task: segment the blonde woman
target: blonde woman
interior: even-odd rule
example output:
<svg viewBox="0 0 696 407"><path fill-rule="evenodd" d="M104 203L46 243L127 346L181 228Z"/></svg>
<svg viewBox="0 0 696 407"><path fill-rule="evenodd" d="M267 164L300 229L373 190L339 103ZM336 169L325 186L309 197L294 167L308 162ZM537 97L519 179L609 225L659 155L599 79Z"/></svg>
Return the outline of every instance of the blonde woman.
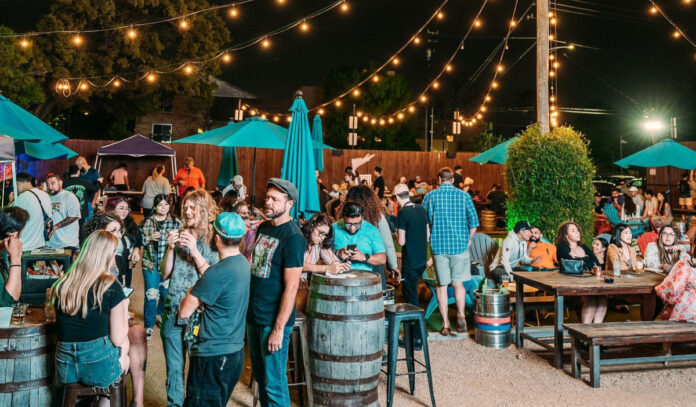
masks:
<svg viewBox="0 0 696 407"><path fill-rule="evenodd" d="M124 294L123 288L108 271L114 263L118 240L111 232L99 230L88 236L78 258L67 273L58 280L54 287L53 300L56 306L56 328L58 341L55 354L56 362L57 382L61 384L78 383L91 387L106 388L118 381L122 373L128 372L131 365L131 353L134 349L130 347L129 336L128 309L129 301ZM134 406L139 407L143 406L142 388L134 390ZM100 402L100 406L109 406L109 400L104 398Z"/></svg>
<svg viewBox="0 0 696 407"><path fill-rule="evenodd" d="M217 215L218 209L212 197L204 190L194 190L183 197L181 210L184 229L170 231L167 235L167 250L160 265L160 269L163 281L171 277L162 317L161 333L166 363L167 374L166 385L168 406L182 406L184 402L185 383L184 370L186 351L184 336L187 321L178 317L179 307L186 294L208 267L218 262L218 253L211 248L212 228L210 224Z"/></svg>
<svg viewBox="0 0 696 407"><path fill-rule="evenodd" d="M155 196L162 194L169 196L171 193L171 187L168 179L164 176L165 168L163 164L157 164L154 169L151 176L150 176L144 181L142 189L143 194L142 205L144 218L146 218L153 213L153 205Z"/></svg>

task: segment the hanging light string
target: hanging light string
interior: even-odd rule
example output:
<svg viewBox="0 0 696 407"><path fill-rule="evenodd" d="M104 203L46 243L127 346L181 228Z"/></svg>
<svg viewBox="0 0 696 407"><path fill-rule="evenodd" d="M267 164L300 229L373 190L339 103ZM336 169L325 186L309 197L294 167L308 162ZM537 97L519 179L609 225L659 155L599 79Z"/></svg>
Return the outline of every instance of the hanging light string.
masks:
<svg viewBox="0 0 696 407"><path fill-rule="evenodd" d="M674 29L672 36L675 39L684 38L692 47L696 48L696 43L693 39L689 37L687 33L678 26L664 11L654 0L649 0L652 6L649 10L650 14L655 15L659 13Z"/></svg>
<svg viewBox="0 0 696 407"><path fill-rule="evenodd" d="M399 62L398 55L407 47L412 43L417 45L420 44L421 40L419 36L426 27L436 18L442 18L443 14L442 10L449 0L444 0L431 16L426 21L407 41L382 64L368 74L365 78L349 89L330 100L308 110L313 111L318 110L335 103L335 102L357 90L359 91L360 86L371 80L378 78L377 74L389 64L398 64Z"/></svg>
<svg viewBox="0 0 696 407"><path fill-rule="evenodd" d="M550 127L558 127L558 112L557 108L558 98L558 69L560 66L558 59L558 47L553 45L558 43L558 23L557 0L552 0L551 5L552 9L549 13L549 23L550 27L549 44L549 49L553 51L549 55L549 91Z"/></svg>
<svg viewBox="0 0 696 407"><path fill-rule="evenodd" d="M125 79L126 76L137 75L134 80L146 80L150 82L155 82L158 75L170 74L182 70L187 74L193 73L197 65L204 65L219 58L224 62L230 62L232 58L231 53L260 44L266 49L270 44L270 39L299 26L301 27L310 20L328 12L340 6L345 12L346 0L337 0L332 3L286 25L236 45L206 55L180 62L170 64L151 69L144 73L140 70L121 73L116 74L59 78L56 83L56 91L61 94L71 96L82 90L86 90L90 87L102 88L111 85L118 88L125 82L133 82ZM78 85L73 89L70 81L78 81ZM96 83L97 79L107 79L102 83Z"/></svg>
<svg viewBox="0 0 696 407"><path fill-rule="evenodd" d="M75 35L84 34L108 32L128 30L160 24L186 20L191 17L201 14L221 9L225 9L229 8L231 15L235 16L236 12L232 13L238 6L253 2L254 0L241 0L236 2L218 5L198 10L181 15L147 22L125 24L114 27L75 30L59 30L8 34L0 35L0 38L25 38L58 34L71 34Z"/></svg>

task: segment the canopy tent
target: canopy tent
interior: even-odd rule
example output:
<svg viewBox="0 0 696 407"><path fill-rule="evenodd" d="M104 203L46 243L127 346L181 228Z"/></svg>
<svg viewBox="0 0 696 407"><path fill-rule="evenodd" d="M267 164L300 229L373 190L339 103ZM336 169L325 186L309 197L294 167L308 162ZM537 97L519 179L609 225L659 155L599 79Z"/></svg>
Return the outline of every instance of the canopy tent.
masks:
<svg viewBox="0 0 696 407"><path fill-rule="evenodd" d="M172 176L176 173L176 151L172 148L159 143L139 134L136 134L128 138L99 148L97 154L94 167L99 171L102 163L102 158L106 156L125 156L136 157L153 156L170 157L171 164Z"/></svg>

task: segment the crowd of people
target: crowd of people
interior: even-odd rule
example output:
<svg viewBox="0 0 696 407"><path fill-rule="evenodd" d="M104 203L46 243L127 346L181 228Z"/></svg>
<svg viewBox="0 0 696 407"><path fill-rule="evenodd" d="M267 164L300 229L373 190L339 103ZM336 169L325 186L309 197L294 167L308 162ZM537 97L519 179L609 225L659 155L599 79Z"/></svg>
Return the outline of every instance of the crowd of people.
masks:
<svg viewBox="0 0 696 407"><path fill-rule="evenodd" d="M308 219L293 219L290 214L299 192L291 182L275 178L268 179L262 211L247 204L242 176L235 176L224 190L207 193L205 178L189 156L172 181L177 190L173 194L162 165L157 165L143 186L143 218L138 224L127 199L114 194L99 205L103 178L80 156L64 175L49 174L40 188L29 174L17 173L17 196L12 207L0 210L0 250L7 254L0 270L5 277L0 305L16 304L21 293L21 252L42 248L73 250L76 257L69 271L59 276L49 298L57 310L56 382L62 384L78 382L91 387L108 387L129 373L133 384L133 406L143 406L147 344L159 326L166 364L166 389L168 406L224 406L240 377L244 363L244 347L246 343L262 406L290 405L286 373L288 346L297 310L304 311L313 273L338 274L358 270L380 274L384 290L388 279L401 283L404 301L420 307L418 285L427 267L433 266L437 282L436 294L443 321L440 335L452 335L448 311L448 285L453 287L456 307L456 333L466 333L466 283L472 281L470 246L479 226L473 179L463 176L461 167L442 168L430 185L417 176L412 182L404 178L389 191L381 167L375 167L372 182L364 182L350 166L343 181L326 190L319 179L323 210ZM559 270L565 260L581 261L584 269L635 270L651 267L668 275L656 291L666 306L664 318L696 321L696 274L679 232L665 217L670 210L663 194L632 190L626 197L614 192L606 201L595 199L598 215L612 208L626 220L644 220L648 245L640 251L635 250L633 230L626 224L615 225L610 235L599 235L587 247L580 225L570 220L559 225L556 242L545 240L543 229L522 219L513 226L485 275L499 285L511 280L512 271ZM140 264L144 282L144 322L135 322L129 309L132 277ZM586 323L602 323L608 309L608 297L583 297L580 319ZM119 190L131 188L125 164L109 176L109 184ZM504 210L505 193L495 184L487 196ZM401 247L401 263L395 251Z"/></svg>

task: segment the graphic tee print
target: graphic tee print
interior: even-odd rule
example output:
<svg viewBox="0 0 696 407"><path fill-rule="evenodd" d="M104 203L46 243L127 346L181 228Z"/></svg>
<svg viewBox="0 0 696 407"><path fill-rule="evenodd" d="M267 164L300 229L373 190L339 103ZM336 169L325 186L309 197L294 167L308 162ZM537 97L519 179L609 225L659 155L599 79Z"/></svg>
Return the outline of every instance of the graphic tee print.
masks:
<svg viewBox="0 0 696 407"><path fill-rule="evenodd" d="M257 238L253 251L253 262L251 268L252 275L261 278L268 278L271 271L271 260L280 243L277 238L266 235L262 235Z"/></svg>

